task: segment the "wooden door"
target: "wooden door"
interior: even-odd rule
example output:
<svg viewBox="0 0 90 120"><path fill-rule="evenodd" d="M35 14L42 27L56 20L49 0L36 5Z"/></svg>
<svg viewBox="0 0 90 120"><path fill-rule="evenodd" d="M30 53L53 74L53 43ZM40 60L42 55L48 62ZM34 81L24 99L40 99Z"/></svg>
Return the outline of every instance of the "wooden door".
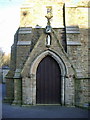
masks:
<svg viewBox="0 0 90 120"><path fill-rule="evenodd" d="M36 103L39 104L60 104L61 102L61 74L60 69L58 64L53 58L48 55L48 56L45 57L39 64L37 69L36 78Z"/></svg>

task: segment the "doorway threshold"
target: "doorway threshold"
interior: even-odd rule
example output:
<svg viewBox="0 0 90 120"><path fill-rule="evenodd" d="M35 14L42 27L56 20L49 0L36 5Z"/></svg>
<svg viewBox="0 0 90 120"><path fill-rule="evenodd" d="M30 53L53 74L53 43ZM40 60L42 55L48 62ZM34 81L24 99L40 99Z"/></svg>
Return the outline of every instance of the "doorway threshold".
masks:
<svg viewBox="0 0 90 120"><path fill-rule="evenodd" d="M63 106L60 104L35 104L38 106Z"/></svg>

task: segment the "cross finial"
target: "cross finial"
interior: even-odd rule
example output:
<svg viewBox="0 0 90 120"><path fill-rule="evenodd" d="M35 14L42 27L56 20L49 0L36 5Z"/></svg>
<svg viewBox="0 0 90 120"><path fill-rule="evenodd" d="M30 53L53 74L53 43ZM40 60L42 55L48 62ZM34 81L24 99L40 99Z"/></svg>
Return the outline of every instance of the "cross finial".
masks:
<svg viewBox="0 0 90 120"><path fill-rule="evenodd" d="M49 13L45 16L47 19L47 25L50 26L50 20L53 16Z"/></svg>

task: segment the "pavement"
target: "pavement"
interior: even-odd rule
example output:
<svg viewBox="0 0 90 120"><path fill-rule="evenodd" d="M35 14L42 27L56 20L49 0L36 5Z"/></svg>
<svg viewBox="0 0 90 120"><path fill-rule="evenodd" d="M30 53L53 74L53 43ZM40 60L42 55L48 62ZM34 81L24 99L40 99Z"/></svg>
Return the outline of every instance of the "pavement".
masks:
<svg viewBox="0 0 90 120"><path fill-rule="evenodd" d="M56 105L44 105L28 106L22 106L24 107L10 105L10 104L3 103L2 108L2 118L88 118L88 110L75 107L68 107ZM3 87L2 91L3 90L2 94L3 92L3 98L5 95L5 85L1 85L3 86L2 89Z"/></svg>
<svg viewBox="0 0 90 120"><path fill-rule="evenodd" d="M58 106L34 106L26 107L12 106L8 104L4 104L3 107L3 112L2 110L3 114L3 118L88 118L88 112L89 111L85 110L78 108L66 107L62 106L64 107Z"/></svg>

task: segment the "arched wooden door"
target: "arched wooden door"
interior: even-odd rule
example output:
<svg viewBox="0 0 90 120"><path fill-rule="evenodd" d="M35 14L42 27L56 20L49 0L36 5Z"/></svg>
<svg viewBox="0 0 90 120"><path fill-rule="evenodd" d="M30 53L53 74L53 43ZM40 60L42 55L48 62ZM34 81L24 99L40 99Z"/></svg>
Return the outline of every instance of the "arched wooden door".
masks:
<svg viewBox="0 0 90 120"><path fill-rule="evenodd" d="M48 55L48 56L45 57L40 63L37 69L36 78L36 103L39 104L60 104L61 102L61 74L60 69L58 64L52 57Z"/></svg>

